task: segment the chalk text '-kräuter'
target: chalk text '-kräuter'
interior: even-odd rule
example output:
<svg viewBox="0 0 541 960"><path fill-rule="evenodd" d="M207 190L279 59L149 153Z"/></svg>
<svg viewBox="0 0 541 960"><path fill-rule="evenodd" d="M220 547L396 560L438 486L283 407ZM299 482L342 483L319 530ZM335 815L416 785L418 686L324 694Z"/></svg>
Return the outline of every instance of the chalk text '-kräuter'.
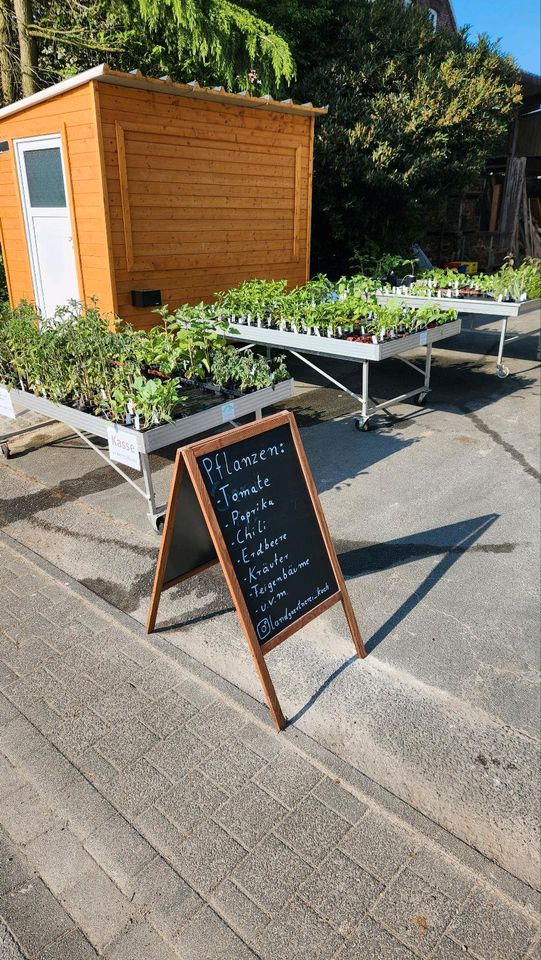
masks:
<svg viewBox="0 0 541 960"><path fill-rule="evenodd" d="M310 558L307 558L296 565L291 564L287 567L282 567L282 572L276 577L263 584L251 583L250 589L254 596L258 597L267 593L273 593L277 586L282 585L286 580L295 575L298 571L307 567L310 563Z"/></svg>
<svg viewBox="0 0 541 960"><path fill-rule="evenodd" d="M265 576L273 572L273 570L287 562L290 554L278 555L275 550L274 557L270 560L257 567L253 565L248 568L248 576L250 583L258 580L261 576ZM284 566L283 569L285 571Z"/></svg>

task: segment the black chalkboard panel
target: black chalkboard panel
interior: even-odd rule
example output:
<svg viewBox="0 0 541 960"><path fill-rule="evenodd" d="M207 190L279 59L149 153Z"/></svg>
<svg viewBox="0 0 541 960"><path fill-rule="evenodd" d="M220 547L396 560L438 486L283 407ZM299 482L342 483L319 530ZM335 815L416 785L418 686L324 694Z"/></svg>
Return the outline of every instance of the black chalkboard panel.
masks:
<svg viewBox="0 0 541 960"><path fill-rule="evenodd" d="M217 555L188 471L184 468L181 473L175 505L175 511L166 563L164 577L164 588L180 580L190 573L217 560Z"/></svg>
<svg viewBox="0 0 541 960"><path fill-rule="evenodd" d="M288 423L197 457L196 461L215 514L251 620L260 645L267 642L339 590Z"/></svg>

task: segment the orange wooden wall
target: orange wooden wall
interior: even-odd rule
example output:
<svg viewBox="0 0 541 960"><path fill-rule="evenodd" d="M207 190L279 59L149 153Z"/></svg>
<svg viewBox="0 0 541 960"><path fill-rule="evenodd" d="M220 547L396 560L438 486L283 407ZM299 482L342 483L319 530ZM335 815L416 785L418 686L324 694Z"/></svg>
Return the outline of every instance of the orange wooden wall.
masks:
<svg viewBox="0 0 541 960"><path fill-rule="evenodd" d="M215 293L252 277L287 279L291 286L304 282L308 277L313 117L149 91L97 82L111 231L110 236L118 315L142 327L157 323L154 312L131 306L132 288L160 288L163 302L175 307L185 302L213 301Z"/></svg>
<svg viewBox="0 0 541 960"><path fill-rule="evenodd" d="M78 275L80 298L85 301L96 295L103 312L115 311L114 294L107 245L106 219L98 136L97 103L94 85L89 83L52 99L32 106L0 121L0 140L9 140L9 152L0 153L0 242L2 246L11 302L15 304L24 299L34 302L34 297L27 244L15 164L13 139L50 134L61 134L63 142L63 153Z"/></svg>

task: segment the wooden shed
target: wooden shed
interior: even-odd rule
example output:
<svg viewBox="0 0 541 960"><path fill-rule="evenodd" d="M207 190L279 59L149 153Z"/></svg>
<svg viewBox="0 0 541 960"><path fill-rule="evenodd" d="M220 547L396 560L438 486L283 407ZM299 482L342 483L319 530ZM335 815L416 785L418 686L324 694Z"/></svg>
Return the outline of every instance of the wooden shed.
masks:
<svg viewBox="0 0 541 960"><path fill-rule="evenodd" d="M87 301L96 296L102 312L113 312L141 328L156 323L155 306L160 303L175 307L184 302L212 301L216 293L251 277L284 278L291 286L305 282L309 273L312 162L315 117L326 109L213 88L144 77L139 71L125 74L101 65L0 110L0 235L11 303L29 299L47 316L71 298Z"/></svg>

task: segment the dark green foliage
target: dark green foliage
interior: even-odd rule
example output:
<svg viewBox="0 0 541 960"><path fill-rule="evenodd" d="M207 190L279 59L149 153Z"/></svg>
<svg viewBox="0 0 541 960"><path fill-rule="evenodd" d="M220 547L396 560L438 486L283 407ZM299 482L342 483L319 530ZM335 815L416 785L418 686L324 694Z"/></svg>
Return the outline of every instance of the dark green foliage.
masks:
<svg viewBox="0 0 541 960"><path fill-rule="evenodd" d="M464 33L434 32L424 11L411 4L405 8L401 0L358 0L338 5L325 33L326 46L299 79L298 94L329 106L329 116L317 124L314 188L314 250L317 266L333 272L344 269L367 240L394 253L421 237L428 220L439 212L443 200L451 193L463 189L480 170L494 143L502 136L520 98L518 73L511 58L502 57L486 37L473 45Z"/></svg>
<svg viewBox="0 0 541 960"><path fill-rule="evenodd" d="M223 84L236 89L249 87L251 70L256 69L258 82L265 92L278 90L282 81L290 82L294 71L293 59L283 35L243 5L225 0L72 0L36 1L34 35L38 37L40 46L39 69L41 85L54 82L60 77L71 75L105 60L114 68L127 70L138 68L151 75L169 74L174 79L185 82L196 79L203 84Z"/></svg>

